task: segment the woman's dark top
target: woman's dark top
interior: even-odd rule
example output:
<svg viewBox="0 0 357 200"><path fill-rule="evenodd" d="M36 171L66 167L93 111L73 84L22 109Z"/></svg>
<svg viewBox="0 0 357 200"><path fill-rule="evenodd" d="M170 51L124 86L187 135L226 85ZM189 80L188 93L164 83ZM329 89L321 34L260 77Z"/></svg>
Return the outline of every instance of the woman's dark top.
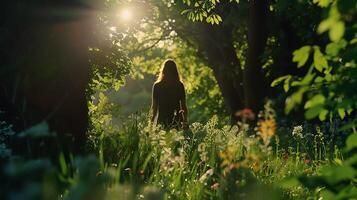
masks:
<svg viewBox="0 0 357 200"><path fill-rule="evenodd" d="M185 101L185 91L183 83L180 82L176 83L167 83L160 81L153 85L152 95L153 101L157 102L157 109L156 116L154 116L154 121L166 127L171 127L178 126L183 120L183 115L178 112L182 109L182 105Z"/></svg>

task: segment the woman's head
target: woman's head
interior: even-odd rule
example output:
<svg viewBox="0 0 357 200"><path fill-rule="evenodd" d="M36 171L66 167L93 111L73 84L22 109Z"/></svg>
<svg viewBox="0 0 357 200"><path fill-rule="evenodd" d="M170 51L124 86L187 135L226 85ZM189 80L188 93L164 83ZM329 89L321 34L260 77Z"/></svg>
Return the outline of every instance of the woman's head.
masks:
<svg viewBox="0 0 357 200"><path fill-rule="evenodd" d="M162 64L162 65L157 82L163 81L166 82L179 82L180 80L178 72L176 63L173 60L169 59Z"/></svg>

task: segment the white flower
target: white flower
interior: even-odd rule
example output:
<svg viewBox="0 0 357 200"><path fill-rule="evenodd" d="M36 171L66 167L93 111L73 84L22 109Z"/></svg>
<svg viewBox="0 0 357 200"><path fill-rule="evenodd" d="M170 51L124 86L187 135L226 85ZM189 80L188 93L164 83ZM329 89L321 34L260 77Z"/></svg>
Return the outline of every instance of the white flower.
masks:
<svg viewBox="0 0 357 200"><path fill-rule="evenodd" d="M198 152L204 152L206 148L206 144L204 143L200 143L198 146Z"/></svg>
<svg viewBox="0 0 357 200"><path fill-rule="evenodd" d="M200 178L199 181L202 183L204 183L208 178L212 176L214 172L213 169L211 169L207 170Z"/></svg>
<svg viewBox="0 0 357 200"><path fill-rule="evenodd" d="M320 127L318 125L316 128L316 132L318 137L323 138L324 135L323 132L322 132Z"/></svg>
<svg viewBox="0 0 357 200"><path fill-rule="evenodd" d="M303 133L302 135L303 129L302 125L298 125L300 126L295 126L293 129L292 134L294 137L303 138Z"/></svg>

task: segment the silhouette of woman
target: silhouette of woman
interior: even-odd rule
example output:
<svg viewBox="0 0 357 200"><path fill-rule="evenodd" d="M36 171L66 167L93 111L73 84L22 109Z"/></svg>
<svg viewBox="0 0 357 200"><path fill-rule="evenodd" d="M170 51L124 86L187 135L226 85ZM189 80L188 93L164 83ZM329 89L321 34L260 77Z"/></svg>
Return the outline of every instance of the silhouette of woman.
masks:
<svg viewBox="0 0 357 200"><path fill-rule="evenodd" d="M152 103L151 107L152 115L151 121L155 124L160 124L167 128L187 128L187 115L188 113L186 103L186 96L184 86L180 80L176 64L173 60L169 59L164 62L162 66L157 80L154 84L152 90Z"/></svg>

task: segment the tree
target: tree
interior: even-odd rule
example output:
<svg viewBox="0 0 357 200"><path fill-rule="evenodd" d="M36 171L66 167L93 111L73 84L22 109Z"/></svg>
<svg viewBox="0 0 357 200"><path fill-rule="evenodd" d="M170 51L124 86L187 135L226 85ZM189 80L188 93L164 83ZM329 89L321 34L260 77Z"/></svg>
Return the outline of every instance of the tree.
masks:
<svg viewBox="0 0 357 200"><path fill-rule="evenodd" d="M248 34L248 48L247 52L246 65L244 68L244 74L243 79L245 98L246 102L246 106L253 109L253 110L258 111L262 108L264 98L267 96L268 86L266 82L265 75L263 71L263 66L262 57L264 53L267 41L268 35L268 24L267 24L269 15L268 14L269 1L265 0L250 0L249 3L249 11Z"/></svg>
<svg viewBox="0 0 357 200"><path fill-rule="evenodd" d="M0 39L1 46L0 91L1 111L6 113L4 119L13 124L18 131L44 121L49 123L51 131L55 131L61 138L67 140L63 144L76 152L80 152L84 147L88 122L88 112L86 94L87 85L89 81L90 71L88 59L88 48L91 44L93 38L91 33L93 29L95 18L93 5L89 5L79 1L63 1L59 2L45 1L7 1L1 6ZM42 149L41 152L46 152L50 149ZM48 144L48 148L53 149L52 145Z"/></svg>

